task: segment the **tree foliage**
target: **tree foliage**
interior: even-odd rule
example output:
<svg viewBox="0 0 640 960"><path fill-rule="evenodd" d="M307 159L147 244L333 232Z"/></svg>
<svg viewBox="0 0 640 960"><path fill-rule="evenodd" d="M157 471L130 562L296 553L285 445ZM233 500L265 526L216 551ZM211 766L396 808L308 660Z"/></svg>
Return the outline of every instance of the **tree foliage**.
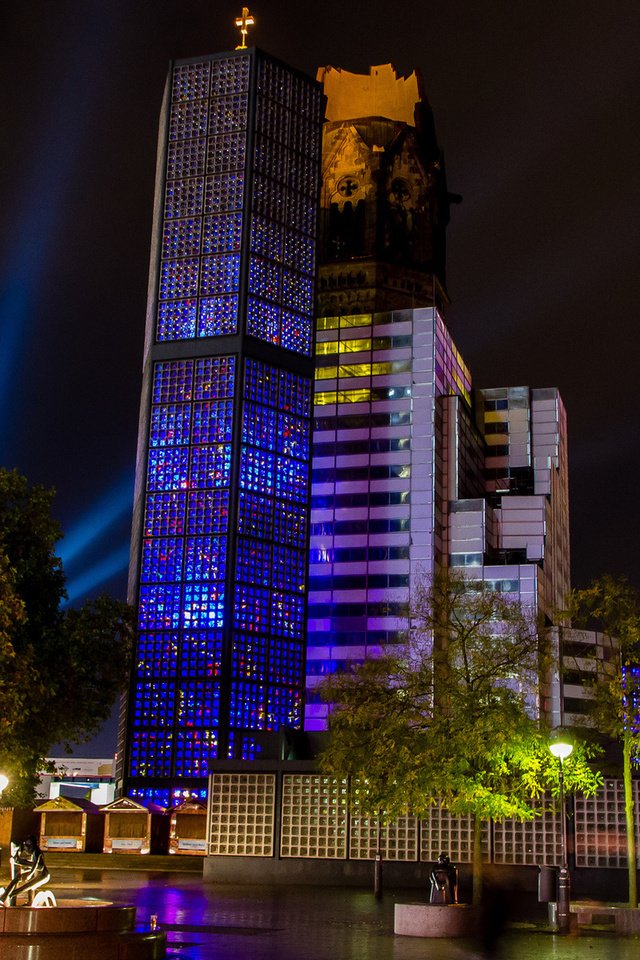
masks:
<svg viewBox="0 0 640 960"><path fill-rule="evenodd" d="M603 660L596 658L592 661L592 716L596 729L621 744L627 844L629 906L638 906L634 805L632 785L632 764L640 761L640 598L636 589L625 579L605 575L592 581L588 588L572 591L569 596L567 613L576 627L588 627L597 629L613 640L613 649L618 651L614 658Z"/></svg>
<svg viewBox="0 0 640 960"><path fill-rule="evenodd" d="M511 597L452 573L443 573L422 585L410 610L410 626L405 643L361 664L350 673L329 677L322 686L323 698L331 703L329 744L321 759L324 771L339 776L350 776L359 782L358 799L361 812L391 820L408 812L422 816L437 802L455 813L472 814L479 825L481 819L531 819L538 810L532 802L547 790L558 792L558 767L548 749L548 738L537 719L540 694L539 683L547 668L547 656L532 613ZM600 781L588 765L588 749L579 745L565 765L565 788L593 792ZM474 885L480 886L480 860L474 864Z"/></svg>
<svg viewBox="0 0 640 960"><path fill-rule="evenodd" d="M58 741L81 742L95 734L108 716L115 698L126 682L131 645L131 613L126 605L104 596L77 609L65 608L65 576L54 548L61 536L61 529L50 513L54 492L31 484L16 471L0 469L0 694L2 701L0 720L0 770L8 775L11 784L3 796L3 803L30 803L40 768L49 748Z"/></svg>

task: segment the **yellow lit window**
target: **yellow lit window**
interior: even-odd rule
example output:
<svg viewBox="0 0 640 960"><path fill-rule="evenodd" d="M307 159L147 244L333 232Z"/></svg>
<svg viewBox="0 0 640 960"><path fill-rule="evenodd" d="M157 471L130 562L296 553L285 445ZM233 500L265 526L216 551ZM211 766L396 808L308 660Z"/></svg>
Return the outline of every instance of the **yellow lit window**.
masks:
<svg viewBox="0 0 640 960"><path fill-rule="evenodd" d="M324 318L319 318L317 322L317 330L321 330L334 329L338 328L339 324L339 317L326 317Z"/></svg>
<svg viewBox="0 0 640 960"><path fill-rule="evenodd" d="M347 402L354 403L358 402L369 401L370 397L370 391L366 389L360 389L362 390L338 391L338 403Z"/></svg>
<svg viewBox="0 0 640 960"><path fill-rule="evenodd" d="M342 377L350 377L369 376L371 375L372 365L369 363L361 363L359 364L350 364L340 365L339 370L339 375Z"/></svg>
<svg viewBox="0 0 640 960"><path fill-rule="evenodd" d="M334 379L337 375L337 367L333 366L334 367L320 367L316 369L315 376L315 380L330 379Z"/></svg>
<svg viewBox="0 0 640 960"><path fill-rule="evenodd" d="M347 315L340 317L340 327L352 327L367 326L371 324L371 314L366 314L362 315Z"/></svg>
<svg viewBox="0 0 640 960"><path fill-rule="evenodd" d="M371 349L371 338L363 338L361 339L352 339L342 340L340 344L340 350L346 352L356 352L367 351Z"/></svg>
<svg viewBox="0 0 640 960"><path fill-rule="evenodd" d="M325 392L320 392L315 394L314 401L316 405L336 404L336 391L327 391Z"/></svg>
<svg viewBox="0 0 640 960"><path fill-rule="evenodd" d="M329 355L339 352L340 346L337 341L327 341L325 342L318 342L316 345L316 353L318 356L325 355Z"/></svg>

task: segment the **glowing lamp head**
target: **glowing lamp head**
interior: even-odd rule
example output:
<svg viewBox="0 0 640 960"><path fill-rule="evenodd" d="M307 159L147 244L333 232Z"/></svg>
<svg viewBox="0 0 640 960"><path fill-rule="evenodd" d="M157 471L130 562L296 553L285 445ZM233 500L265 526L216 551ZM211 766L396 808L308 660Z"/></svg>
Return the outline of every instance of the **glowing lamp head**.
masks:
<svg viewBox="0 0 640 960"><path fill-rule="evenodd" d="M3 774L0 774L0 795L8 785L9 781L7 776Z"/></svg>
<svg viewBox="0 0 640 960"><path fill-rule="evenodd" d="M569 757L573 750L573 744L567 731L563 728L558 728L551 732L549 747L551 754L562 762Z"/></svg>

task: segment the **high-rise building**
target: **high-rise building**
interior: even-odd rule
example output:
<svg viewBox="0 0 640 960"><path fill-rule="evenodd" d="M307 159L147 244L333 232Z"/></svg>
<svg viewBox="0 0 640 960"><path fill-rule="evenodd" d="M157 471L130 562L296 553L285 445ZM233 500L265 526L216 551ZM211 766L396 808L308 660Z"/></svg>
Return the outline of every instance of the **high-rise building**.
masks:
<svg viewBox="0 0 640 960"><path fill-rule="evenodd" d="M171 64L160 125L130 576L130 599L138 610L138 634L132 682L123 714L118 773L119 786L130 796L166 804L183 789L204 794L209 762L216 758L252 756L261 731L300 725L304 682L310 445L313 381L313 326L322 93L318 84L257 50L244 50Z"/></svg>
<svg viewBox="0 0 640 960"><path fill-rule="evenodd" d="M517 597L551 623L569 588L569 558L566 421L557 389L505 388L473 391L470 374L442 318L447 299L445 276L445 229L453 196L447 192L443 160L420 76L398 77L390 65L373 67L367 77L329 67L319 72L328 102L323 144L321 211L322 262L319 271L310 558L306 730L325 729L328 709L316 691L323 675L348 668L400 639L406 626L406 606L419 582L443 567L463 568L466 575ZM557 691L551 683L546 710L557 704Z"/></svg>

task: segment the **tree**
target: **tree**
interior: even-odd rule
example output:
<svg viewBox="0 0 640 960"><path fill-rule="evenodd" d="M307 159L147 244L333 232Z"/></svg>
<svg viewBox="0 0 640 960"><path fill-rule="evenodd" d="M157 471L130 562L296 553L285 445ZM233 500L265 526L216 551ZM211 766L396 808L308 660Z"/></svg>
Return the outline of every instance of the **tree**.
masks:
<svg viewBox="0 0 640 960"><path fill-rule="evenodd" d="M54 547L61 536L60 527L50 514L54 491L32 485L15 470L0 469L0 690L2 713L0 720L0 768L11 780L2 798L5 804L31 803L46 752L57 742L82 742L94 735L109 715L114 700L127 681L133 618L127 605L103 596L76 610L65 608L65 576Z"/></svg>
<svg viewBox="0 0 640 960"><path fill-rule="evenodd" d="M605 575L592 581L589 587L570 592L567 612L576 627L593 626L613 639L618 651L617 657L612 660L595 659L592 665L593 721L599 731L621 744L626 828L629 906L638 907L637 875L637 859L632 782L632 764L640 759L640 598L637 591L624 579Z"/></svg>
<svg viewBox="0 0 640 960"><path fill-rule="evenodd" d="M367 660L351 673L329 677L323 684L322 697L331 703L329 745L320 759L324 772L354 778L359 784L358 798L362 812L392 821L402 814L425 815L431 806L439 802L453 812L474 816L473 903L480 903L482 889L481 823L483 819L531 819L537 812L531 802L547 789L558 792L557 767L548 750L548 738L537 719L540 679L547 667L544 646L539 640L534 616L516 600L457 574L444 572L421 586L410 612L410 628L405 642L376 659ZM565 787L593 792L602 780L589 769L586 749L579 745L565 767Z"/></svg>

